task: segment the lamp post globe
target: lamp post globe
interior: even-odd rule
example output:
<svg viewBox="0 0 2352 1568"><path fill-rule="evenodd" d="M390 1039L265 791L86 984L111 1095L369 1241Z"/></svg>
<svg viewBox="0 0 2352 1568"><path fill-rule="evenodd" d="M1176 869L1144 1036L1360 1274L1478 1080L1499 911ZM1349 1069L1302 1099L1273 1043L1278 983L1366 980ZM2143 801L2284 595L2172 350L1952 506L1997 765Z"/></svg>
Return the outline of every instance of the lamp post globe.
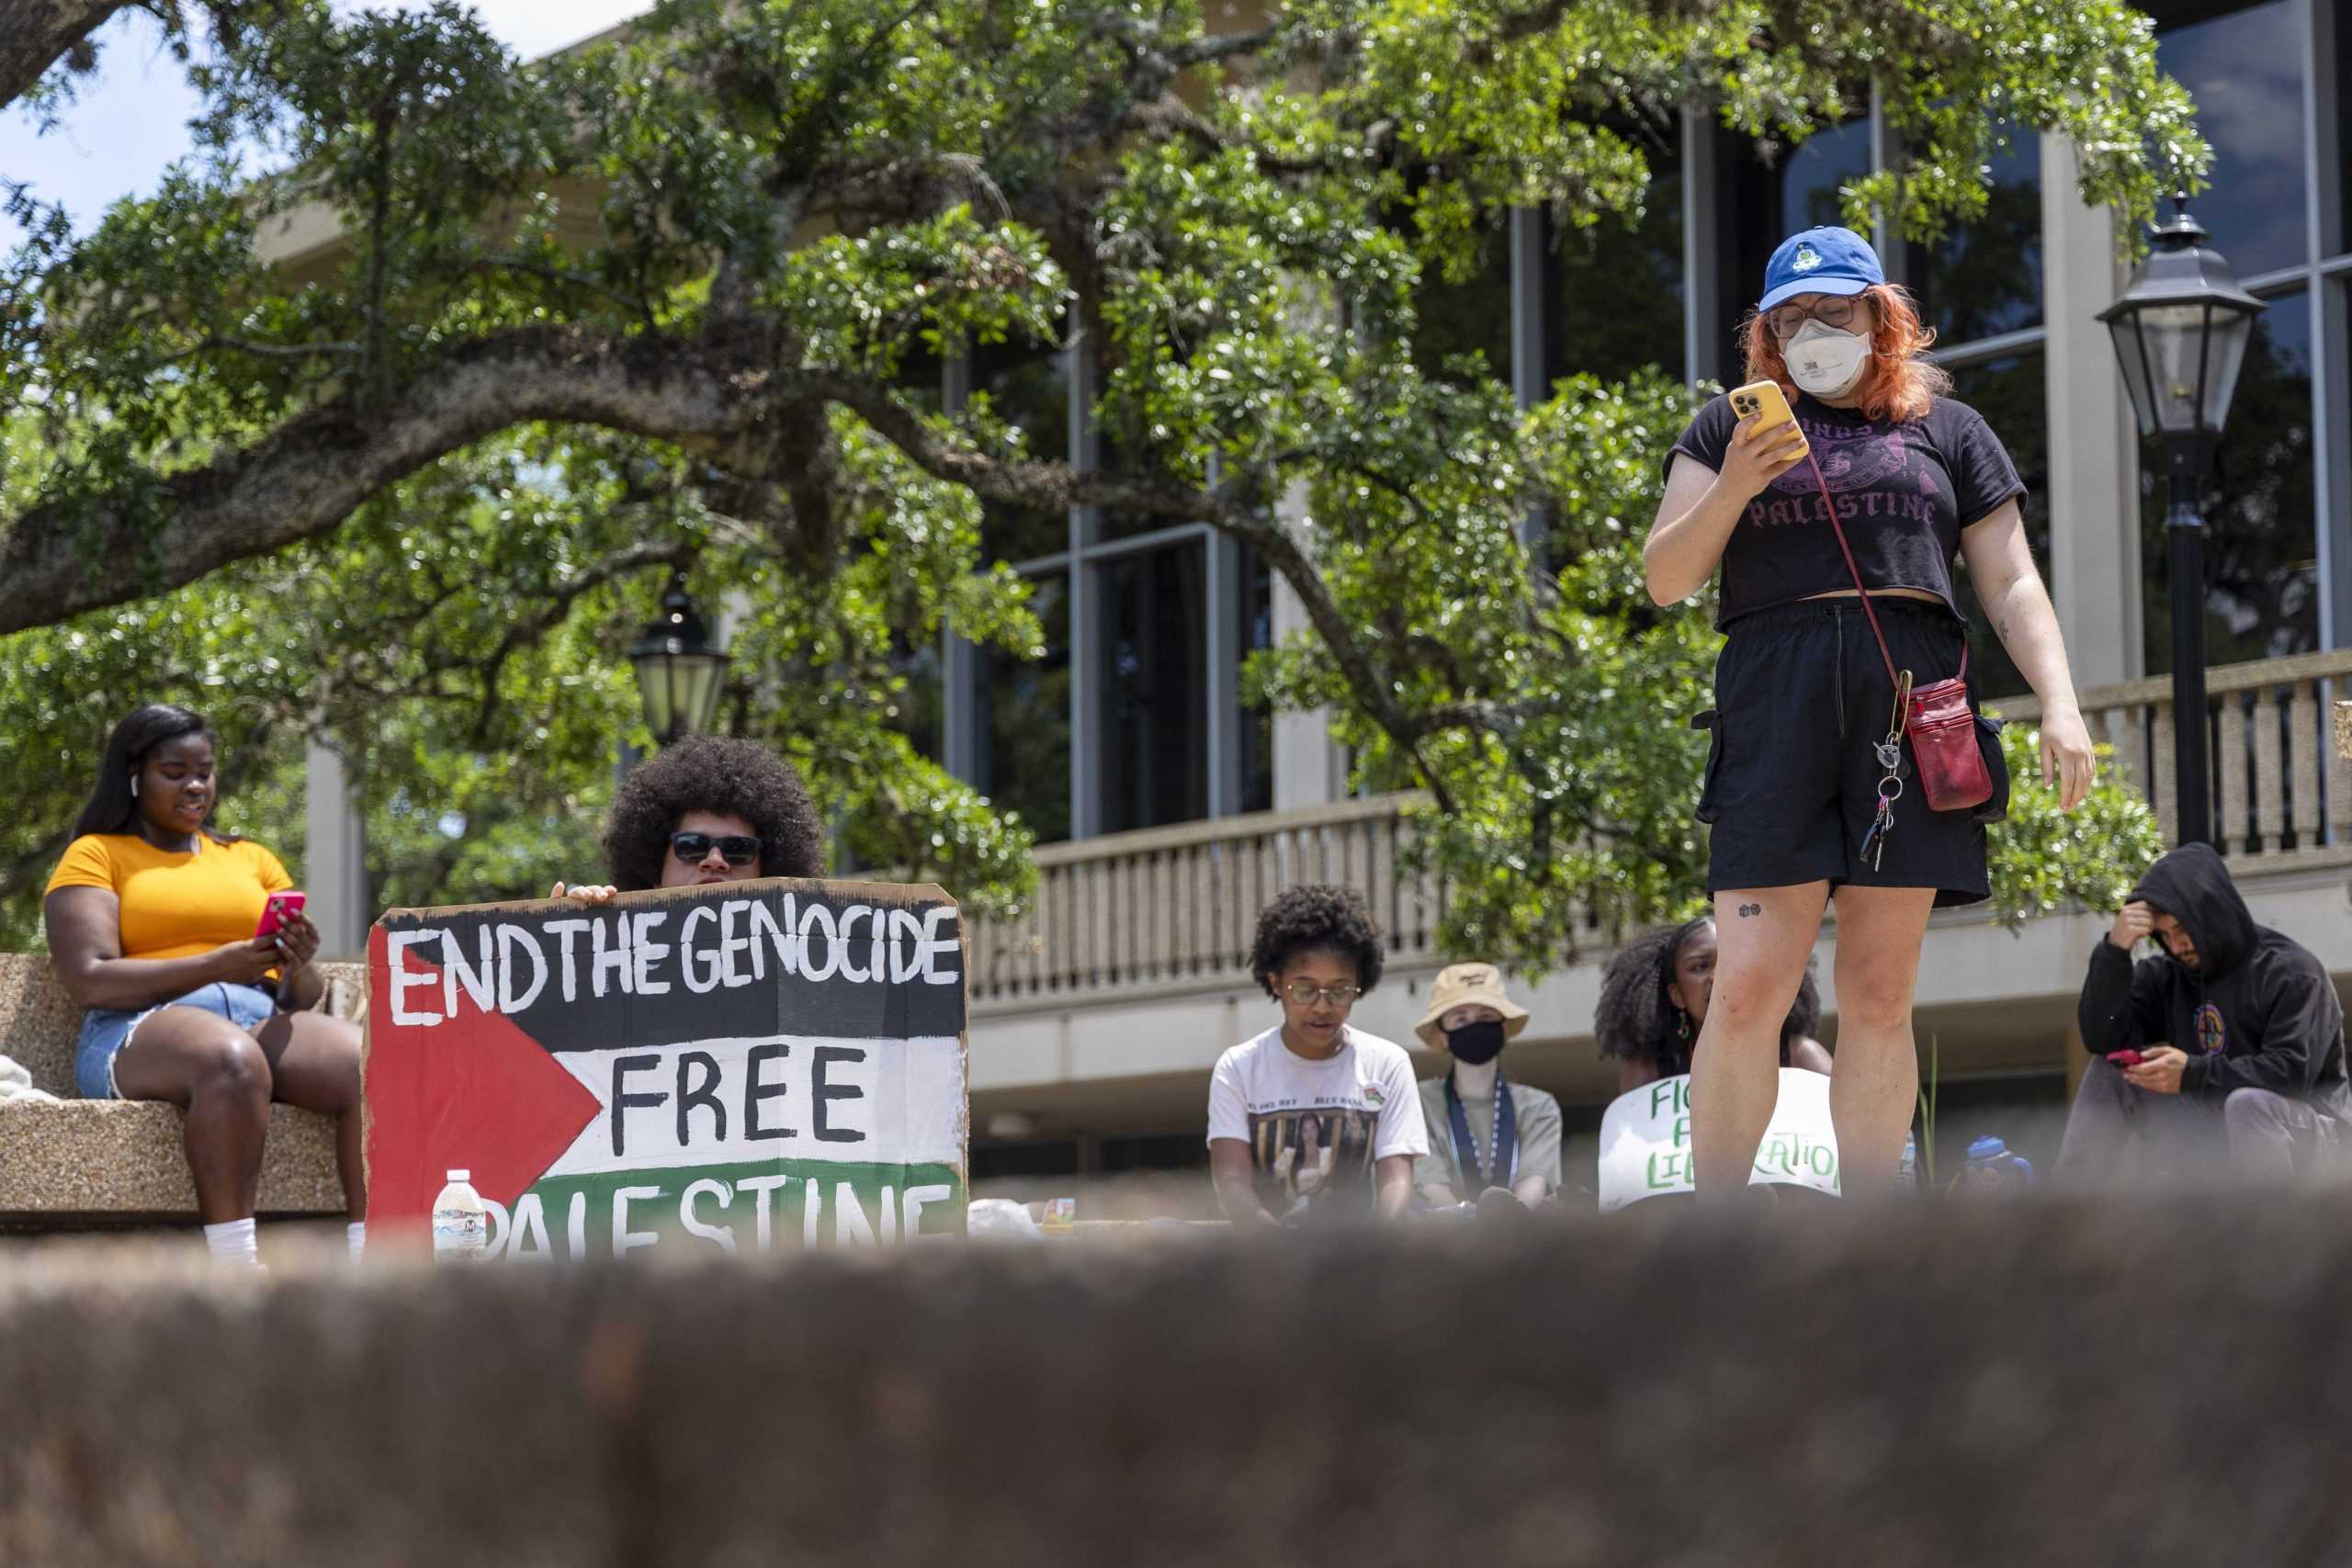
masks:
<svg viewBox="0 0 2352 1568"><path fill-rule="evenodd" d="M676 572L664 594L661 611L627 651L636 672L644 718L658 745L668 746L688 733L707 729L715 719L723 690L728 655L714 640L684 586L683 572Z"/></svg>
<svg viewBox="0 0 2352 1568"><path fill-rule="evenodd" d="M2152 231L2152 252L2120 299L2098 315L2110 331L2141 435L2162 451L2170 487L2166 525L2170 581L2177 842L2212 841L2208 706L2205 691L2204 524L2199 510L2199 489L2217 449L2258 313L2267 306L2238 285L2222 254L2206 243L2210 234L2188 214L2183 195L2171 220Z"/></svg>

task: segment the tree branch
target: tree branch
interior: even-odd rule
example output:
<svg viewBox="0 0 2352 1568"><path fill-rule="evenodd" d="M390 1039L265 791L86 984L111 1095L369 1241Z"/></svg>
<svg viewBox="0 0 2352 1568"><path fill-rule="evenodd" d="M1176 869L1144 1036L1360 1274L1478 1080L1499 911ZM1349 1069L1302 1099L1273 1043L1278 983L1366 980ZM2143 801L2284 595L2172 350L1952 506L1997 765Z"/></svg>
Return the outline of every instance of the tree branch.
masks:
<svg viewBox="0 0 2352 1568"><path fill-rule="evenodd" d="M95 31L132 0L0 0L0 106L13 102L32 87L52 66L65 60L73 70L85 71L95 65L96 51L87 41Z"/></svg>
<svg viewBox="0 0 2352 1568"><path fill-rule="evenodd" d="M1364 711L1407 750L1438 726L1407 712L1338 604L1320 571L1288 528L1229 495L1164 478L1111 473L1079 473L1065 464L1001 460L950 441L902 405L882 385L835 372L814 372L808 384L821 395L852 410L922 468L937 478L965 486L985 500L1052 510L1088 505L1173 523L1205 521L1251 546L1295 591L1309 619Z"/></svg>
<svg viewBox="0 0 2352 1568"><path fill-rule="evenodd" d="M523 328L476 341L421 367L413 378L371 404L352 391L283 423L268 435L197 469L117 477L99 493L54 497L21 514L0 542L0 635L183 586L224 565L330 533L368 498L448 454L519 423L545 420L603 427L704 447L742 436L787 403L809 401L797 373L775 371L774 333L758 323L735 321L692 339L561 328Z"/></svg>

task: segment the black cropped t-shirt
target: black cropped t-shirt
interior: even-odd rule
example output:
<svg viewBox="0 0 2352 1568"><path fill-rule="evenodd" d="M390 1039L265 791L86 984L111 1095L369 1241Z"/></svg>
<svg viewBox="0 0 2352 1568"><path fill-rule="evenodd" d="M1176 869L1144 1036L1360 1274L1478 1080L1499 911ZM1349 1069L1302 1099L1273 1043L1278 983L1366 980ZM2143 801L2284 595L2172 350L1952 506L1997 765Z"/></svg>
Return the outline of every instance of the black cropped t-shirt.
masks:
<svg viewBox="0 0 2352 1568"><path fill-rule="evenodd" d="M1959 615L1951 572L1962 531L2026 492L2014 464L1982 416L1963 403L1940 398L1916 422L1881 422L1800 396L1792 407L1821 468L1866 586L1871 589L1908 588L1934 592ZM1811 465L1800 462L1750 501L1722 557L1718 627L1755 611L1854 586L1825 511ZM1672 448L1718 472L1738 421L1726 398L1718 396L1702 408Z"/></svg>

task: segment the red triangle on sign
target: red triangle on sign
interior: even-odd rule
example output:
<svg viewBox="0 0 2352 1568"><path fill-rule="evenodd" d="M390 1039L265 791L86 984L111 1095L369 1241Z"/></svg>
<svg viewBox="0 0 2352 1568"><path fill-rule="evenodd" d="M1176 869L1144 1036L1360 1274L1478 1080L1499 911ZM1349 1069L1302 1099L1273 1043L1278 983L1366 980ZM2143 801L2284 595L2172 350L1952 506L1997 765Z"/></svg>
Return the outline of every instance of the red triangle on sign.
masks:
<svg viewBox="0 0 2352 1568"><path fill-rule="evenodd" d="M469 1170L471 1184L484 1198L511 1207L601 1112L601 1103L537 1042L502 1015L473 1006L463 985L456 987L456 1014L432 1026L392 1023L387 931L379 926L369 937L370 995L363 1080L368 1122L366 1144L369 1224L429 1221L432 1204L453 1168ZM402 961L406 973L439 976L439 968L419 963L413 948ZM439 1004L445 995L437 986L413 993Z"/></svg>

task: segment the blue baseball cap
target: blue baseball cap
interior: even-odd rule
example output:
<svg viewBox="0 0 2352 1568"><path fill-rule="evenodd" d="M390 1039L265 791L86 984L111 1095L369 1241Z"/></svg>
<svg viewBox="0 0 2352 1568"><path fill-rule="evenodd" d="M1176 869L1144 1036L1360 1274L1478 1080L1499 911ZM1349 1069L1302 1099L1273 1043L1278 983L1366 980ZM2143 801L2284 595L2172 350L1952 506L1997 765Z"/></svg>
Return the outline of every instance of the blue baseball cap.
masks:
<svg viewBox="0 0 2352 1568"><path fill-rule="evenodd" d="M1808 229L1787 239L1775 251L1767 268L1765 292L1757 308L1765 311L1799 294L1857 295L1868 288L1886 282L1881 262L1870 243L1859 234L1844 227L1827 226Z"/></svg>

